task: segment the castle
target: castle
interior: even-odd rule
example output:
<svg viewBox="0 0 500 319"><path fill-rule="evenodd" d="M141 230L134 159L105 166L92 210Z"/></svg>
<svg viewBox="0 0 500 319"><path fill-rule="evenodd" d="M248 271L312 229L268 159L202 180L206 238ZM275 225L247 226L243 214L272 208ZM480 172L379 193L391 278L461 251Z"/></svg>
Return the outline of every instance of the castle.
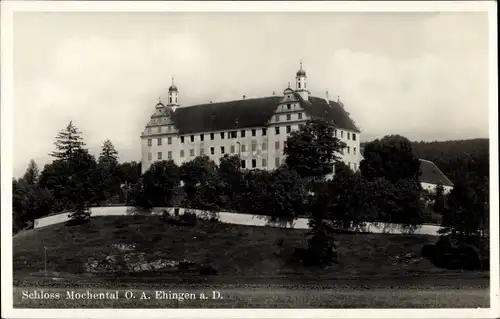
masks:
<svg viewBox="0 0 500 319"><path fill-rule="evenodd" d="M285 142L290 133L311 118L320 118L334 125L334 135L346 144L345 149L337 156L354 171L358 170L361 158L360 149L360 132L340 101L335 102L325 98L311 96L307 86L307 77L301 63L295 78L295 89L290 88L290 82L281 97L274 94L268 97L248 99L244 96L239 100L188 106L181 106L179 102L179 91L173 81L168 91L168 99L166 105L159 101L152 116L141 135L141 157L143 174L155 161L172 160L178 165L191 160L198 156L206 155L218 164L220 158L226 154L240 155L242 169L263 169L272 170L284 163L285 157L283 153Z"/></svg>

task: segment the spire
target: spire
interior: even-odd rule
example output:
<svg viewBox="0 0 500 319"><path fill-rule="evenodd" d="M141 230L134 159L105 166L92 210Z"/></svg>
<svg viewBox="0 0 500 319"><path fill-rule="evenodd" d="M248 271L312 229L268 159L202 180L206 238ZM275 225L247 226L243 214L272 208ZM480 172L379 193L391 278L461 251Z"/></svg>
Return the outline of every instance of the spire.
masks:
<svg viewBox="0 0 500 319"><path fill-rule="evenodd" d="M300 61L300 69L297 71L296 76L299 77L305 77L306 75L306 73L303 69L303 63L301 58Z"/></svg>
<svg viewBox="0 0 500 319"><path fill-rule="evenodd" d="M172 84L169 88L169 92L172 91L176 91L178 90L174 83L174 78L172 75Z"/></svg>

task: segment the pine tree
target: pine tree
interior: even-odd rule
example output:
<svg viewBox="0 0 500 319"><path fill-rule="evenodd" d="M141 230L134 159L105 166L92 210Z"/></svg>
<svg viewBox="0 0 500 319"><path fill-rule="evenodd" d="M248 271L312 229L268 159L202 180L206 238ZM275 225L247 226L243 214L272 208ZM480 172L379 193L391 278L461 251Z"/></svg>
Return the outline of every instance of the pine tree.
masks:
<svg viewBox="0 0 500 319"><path fill-rule="evenodd" d="M29 185L33 185L37 184L39 177L39 171L38 166L34 160L32 159L29 164L28 168L23 177L23 181Z"/></svg>
<svg viewBox="0 0 500 319"><path fill-rule="evenodd" d="M103 144L101 152L99 158L99 164L109 165L113 165L114 166L118 164L118 153L115 148L112 142L108 139L103 143Z"/></svg>
<svg viewBox="0 0 500 319"><path fill-rule="evenodd" d="M82 149L85 145L81 136L81 132L73 125L72 121L70 121L66 128L59 132L56 138L55 144L57 150L49 154L57 159L64 160L70 160L75 152L76 151Z"/></svg>

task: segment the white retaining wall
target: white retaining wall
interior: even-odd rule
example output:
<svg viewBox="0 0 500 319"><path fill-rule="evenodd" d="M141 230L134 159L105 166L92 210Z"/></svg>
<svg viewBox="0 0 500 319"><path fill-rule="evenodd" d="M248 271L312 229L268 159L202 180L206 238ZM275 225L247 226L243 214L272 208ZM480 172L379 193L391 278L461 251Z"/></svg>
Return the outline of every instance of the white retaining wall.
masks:
<svg viewBox="0 0 500 319"><path fill-rule="evenodd" d="M284 221L270 222L267 216L243 214L226 212L220 212L217 214L220 222L224 223L242 225L272 227L281 227L299 229L308 229L308 219L304 218L299 218L290 223ZM118 206L114 207L94 207L90 208L92 217L101 216L122 216L140 214L140 210L134 207L124 206ZM402 230L400 225L387 223L367 223L356 231L374 233L384 233L399 234L408 232ZM65 222L69 220L68 213L61 213L61 214L49 216L35 220L34 228L38 228L59 223ZM422 225L414 231L414 234L432 235L436 235L441 226L433 225ZM161 214L165 209L169 210L171 214L174 214L174 208L162 207L158 207L152 209L152 214ZM192 209L186 209L198 215L206 214L204 211ZM179 214L184 214L186 208L179 208Z"/></svg>

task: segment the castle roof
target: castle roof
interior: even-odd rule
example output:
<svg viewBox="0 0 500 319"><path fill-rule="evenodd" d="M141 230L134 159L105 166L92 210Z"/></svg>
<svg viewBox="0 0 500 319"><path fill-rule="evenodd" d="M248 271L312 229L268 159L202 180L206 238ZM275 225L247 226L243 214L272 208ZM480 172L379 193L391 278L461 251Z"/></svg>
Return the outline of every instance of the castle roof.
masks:
<svg viewBox="0 0 500 319"><path fill-rule="evenodd" d="M180 134L197 133L210 131L231 130L255 127L264 127L274 114L281 99L279 96L272 96L263 98L247 99L216 103L211 103L178 108L171 116L174 123ZM338 102L329 101L329 104L324 98L310 97L307 101L303 100L299 94L294 93L295 98L297 99L306 113L315 118L320 118L330 122L340 129L344 129L359 132L359 130L349 116L349 115Z"/></svg>

